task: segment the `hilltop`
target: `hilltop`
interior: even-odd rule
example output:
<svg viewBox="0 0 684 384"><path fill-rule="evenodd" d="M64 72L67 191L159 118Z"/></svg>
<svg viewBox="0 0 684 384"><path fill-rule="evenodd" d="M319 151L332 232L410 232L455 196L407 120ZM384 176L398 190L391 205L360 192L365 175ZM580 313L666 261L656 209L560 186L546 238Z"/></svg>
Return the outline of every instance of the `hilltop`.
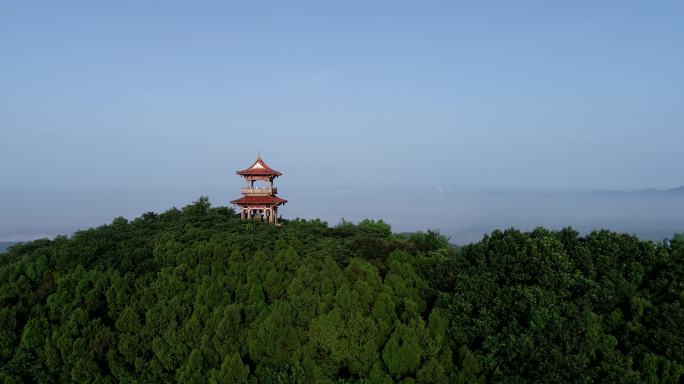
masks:
<svg viewBox="0 0 684 384"><path fill-rule="evenodd" d="M618 233L598 230L582 237L575 230L494 231L476 243L454 248L439 232L394 234L386 222L371 220L332 226L318 220L287 220L280 227L258 222L245 222L229 207L211 207L206 197L190 205L158 214L150 212L130 221L120 217L107 225L77 232L73 236L29 242L15 246L0 258L0 378L7 382L29 382L336 383L394 383L585 382L678 383L684 370L684 236L657 243Z"/></svg>

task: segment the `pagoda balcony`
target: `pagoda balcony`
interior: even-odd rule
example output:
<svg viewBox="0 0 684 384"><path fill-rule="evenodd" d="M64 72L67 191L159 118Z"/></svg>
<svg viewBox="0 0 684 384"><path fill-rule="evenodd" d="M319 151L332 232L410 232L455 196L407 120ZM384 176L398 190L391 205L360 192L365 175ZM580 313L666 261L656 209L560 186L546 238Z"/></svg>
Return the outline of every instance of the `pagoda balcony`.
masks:
<svg viewBox="0 0 684 384"><path fill-rule="evenodd" d="M243 195L250 196L266 196L273 195L277 194L277 188L275 187L264 187L260 188L256 187L243 187L241 191Z"/></svg>

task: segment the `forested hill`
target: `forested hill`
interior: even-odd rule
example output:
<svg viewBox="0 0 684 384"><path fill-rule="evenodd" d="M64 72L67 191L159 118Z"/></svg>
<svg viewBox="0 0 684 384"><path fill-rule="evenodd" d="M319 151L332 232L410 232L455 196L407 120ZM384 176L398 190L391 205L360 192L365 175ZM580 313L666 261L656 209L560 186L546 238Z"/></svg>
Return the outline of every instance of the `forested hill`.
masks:
<svg viewBox="0 0 684 384"><path fill-rule="evenodd" d="M51 240L41 240L17 245L0 259L0 377L4 382L153 383L415 383L564 382L679 383L684 362L684 237L658 243L640 240L632 236L600 231L581 237L574 230L495 231L477 243L456 250L439 233L394 234L384 222L367 220L355 225L345 222L333 227L319 221L288 220L282 227L242 221L227 207L212 208L204 198L191 205L159 214L147 213L132 221L117 217L111 224Z"/></svg>

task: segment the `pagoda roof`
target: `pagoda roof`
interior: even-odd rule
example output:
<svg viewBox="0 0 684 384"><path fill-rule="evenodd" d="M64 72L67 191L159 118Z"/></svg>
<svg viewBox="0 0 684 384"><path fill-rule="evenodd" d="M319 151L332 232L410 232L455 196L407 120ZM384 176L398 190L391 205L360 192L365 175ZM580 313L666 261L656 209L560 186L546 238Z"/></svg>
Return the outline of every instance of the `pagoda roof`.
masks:
<svg viewBox="0 0 684 384"><path fill-rule="evenodd" d="M276 205L287 203L287 200L271 195L267 195L265 196L244 196L238 199L231 201L231 204L240 205L246 205L269 204L278 204Z"/></svg>
<svg viewBox="0 0 684 384"><path fill-rule="evenodd" d="M271 168L263 161L259 155L255 161L251 166L246 169L235 172L239 175L244 176L281 176L282 173Z"/></svg>

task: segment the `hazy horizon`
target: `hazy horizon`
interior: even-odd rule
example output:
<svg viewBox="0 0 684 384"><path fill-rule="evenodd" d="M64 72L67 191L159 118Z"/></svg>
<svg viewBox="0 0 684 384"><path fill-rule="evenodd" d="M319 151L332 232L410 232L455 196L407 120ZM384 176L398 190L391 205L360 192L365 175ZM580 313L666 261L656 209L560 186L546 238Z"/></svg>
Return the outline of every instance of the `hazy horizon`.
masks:
<svg viewBox="0 0 684 384"><path fill-rule="evenodd" d="M449 237L453 243L464 244L476 241L493 230L513 227L523 230L530 230L539 226L555 229L571 226L583 233L596 229L605 229L633 234L645 239L660 240L671 237L674 233L684 233L684 190L674 192L658 191L628 191L508 190L501 190L447 187L434 187L395 188L390 196L381 188L344 189L283 187L278 184L282 196L290 201L280 210L284 218L321 219L334 226L343 219L356 222L366 218L381 219L392 225L394 232L437 230ZM88 189L80 188L57 190L0 190L0 211L5 212L0 221L0 241L24 241L58 235L69 235L76 231L110 223L116 217L121 216L132 219L149 211L162 212L175 206L179 208L192 202L204 195L208 196L213 206L230 206L229 201L239 196L239 182L229 188L206 188Z"/></svg>

